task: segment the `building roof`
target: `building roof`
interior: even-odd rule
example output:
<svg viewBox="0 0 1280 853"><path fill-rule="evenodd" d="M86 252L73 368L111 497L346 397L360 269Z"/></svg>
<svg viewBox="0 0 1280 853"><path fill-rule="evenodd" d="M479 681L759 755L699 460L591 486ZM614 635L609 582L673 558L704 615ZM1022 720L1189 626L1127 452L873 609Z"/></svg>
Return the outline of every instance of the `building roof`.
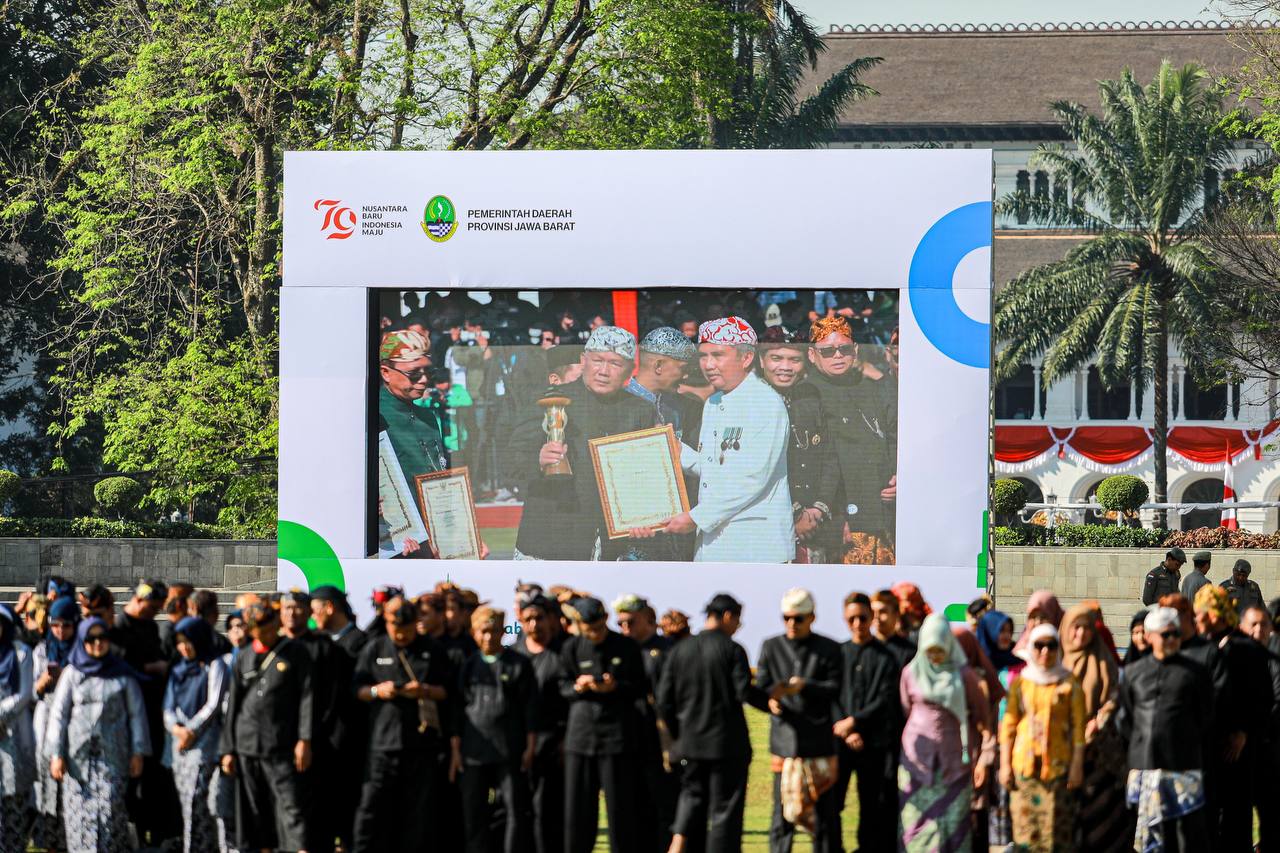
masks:
<svg viewBox="0 0 1280 853"><path fill-rule="evenodd" d="M1139 80L1149 80L1165 57L1179 65L1197 61L1216 76L1236 73L1246 57L1242 46L1248 30L1224 24L1193 22L1145 23L1135 24L897 27L837 27L824 37L828 50L820 57L814 80L823 80L857 57L880 56L885 60L861 79L881 94L854 104L841 116L843 141L946 139L988 141L1005 139L1040 140L1059 138L1061 133L1047 106L1052 100L1071 100L1098 109L1097 80L1117 77L1125 66L1132 67Z"/></svg>

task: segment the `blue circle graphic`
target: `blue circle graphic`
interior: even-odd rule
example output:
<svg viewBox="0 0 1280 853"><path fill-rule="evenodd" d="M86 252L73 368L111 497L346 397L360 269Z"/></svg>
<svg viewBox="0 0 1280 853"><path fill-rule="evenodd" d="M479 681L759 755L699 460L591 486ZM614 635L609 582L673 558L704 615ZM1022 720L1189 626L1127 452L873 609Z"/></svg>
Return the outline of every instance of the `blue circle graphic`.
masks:
<svg viewBox="0 0 1280 853"><path fill-rule="evenodd" d="M988 200L962 206L945 215L932 225L916 248L910 266L908 283L911 308L918 325L928 340L941 352L953 360L972 367L988 369L990 361L990 325L973 319L963 312L956 301L953 284L955 271L963 258L976 249L991 246L993 205Z"/></svg>

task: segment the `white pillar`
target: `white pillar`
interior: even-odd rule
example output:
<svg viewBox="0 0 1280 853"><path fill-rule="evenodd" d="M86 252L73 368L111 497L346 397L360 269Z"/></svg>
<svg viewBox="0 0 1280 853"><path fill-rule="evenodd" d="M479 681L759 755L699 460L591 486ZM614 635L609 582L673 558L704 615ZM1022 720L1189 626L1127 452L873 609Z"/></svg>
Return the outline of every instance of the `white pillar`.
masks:
<svg viewBox="0 0 1280 853"><path fill-rule="evenodd" d="M1041 401L1041 366L1037 364L1033 364L1033 408L1032 419L1037 421L1042 420Z"/></svg>
<svg viewBox="0 0 1280 853"><path fill-rule="evenodd" d="M1234 410L1234 383L1229 380L1226 384L1226 410L1224 414L1224 420L1229 421L1235 421Z"/></svg>
<svg viewBox="0 0 1280 853"><path fill-rule="evenodd" d="M1185 420L1185 414L1184 396L1185 390L1184 379L1186 370L1183 365L1179 364L1172 367L1171 387L1176 390L1176 395L1170 395L1173 401L1172 420L1177 421Z"/></svg>
<svg viewBox="0 0 1280 853"><path fill-rule="evenodd" d="M1135 421L1139 418L1137 414L1136 383L1131 380L1129 390L1129 409L1127 421Z"/></svg>

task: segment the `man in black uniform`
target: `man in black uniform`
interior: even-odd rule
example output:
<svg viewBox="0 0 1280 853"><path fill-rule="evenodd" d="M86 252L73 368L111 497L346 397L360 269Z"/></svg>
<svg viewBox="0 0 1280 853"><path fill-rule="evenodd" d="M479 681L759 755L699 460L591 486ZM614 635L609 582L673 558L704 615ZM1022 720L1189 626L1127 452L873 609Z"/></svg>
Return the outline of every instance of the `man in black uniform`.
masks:
<svg viewBox="0 0 1280 853"><path fill-rule="evenodd" d="M387 628L362 647L354 673L355 697L369 708L367 762L356 816L354 850L358 853L396 849L420 849L428 844L428 830L437 824L432 812L432 794L439 775L423 769L438 766L451 730L447 702L454 675L446 653L437 643L417 632L415 606L398 596L383 606ZM456 823L458 814L447 818ZM353 766L347 772L358 773Z"/></svg>
<svg viewBox="0 0 1280 853"><path fill-rule="evenodd" d="M330 739L333 745L335 769L328 785L316 793L323 812L330 816L333 828L345 851L352 847L355 812L359 800L361 781L360 775L348 770L362 765L367 747L366 710L349 687L359 653L366 641L366 634L356 625L345 593L334 586L326 585L311 590L311 616L318 630L333 641L336 697L336 712L333 716L333 728Z"/></svg>
<svg viewBox="0 0 1280 853"><path fill-rule="evenodd" d="M335 735L345 703L340 700L340 692L347 692L352 670L343 666L346 654L340 651L328 636L310 630L311 600L308 593L296 588L282 594L280 615L283 634L309 653L312 659L311 673L313 694L312 761L308 772L308 789L314 793L307 804L308 852L321 853L332 850L340 828L335 814L326 808L328 798L323 793L341 784L340 779L345 771L338 763Z"/></svg>
<svg viewBox="0 0 1280 853"><path fill-rule="evenodd" d="M1225 734L1225 743L1210 755L1210 766L1215 767L1216 789L1210 791L1209 827L1226 851L1252 849L1253 764L1260 756L1273 701L1265 648L1237 630L1238 618L1234 604L1226 590L1209 585L1201 589L1195 600L1196 621L1202 635L1218 648L1223 658L1229 684L1230 704L1215 722L1213 744Z"/></svg>
<svg viewBox="0 0 1280 853"><path fill-rule="evenodd" d="M312 727L315 719L311 655L300 644L280 635L279 617L273 602L256 602L244 607L245 626L254 641L237 655L233 668L220 746L222 771L237 778L236 837L241 850L277 849L291 851L307 849L305 807L310 798L305 775L311 763Z"/></svg>
<svg viewBox="0 0 1280 853"><path fill-rule="evenodd" d="M622 596L613 604L619 632L640 645L649 690L637 701L637 708L642 720L640 749L643 768L644 794L638 805L640 825L653 833L652 850L666 850L669 846L679 786L678 781L667 771L662 740L654 704L654 698L671 643L668 639L658 634L656 612L646 599L633 593Z"/></svg>
<svg viewBox="0 0 1280 853"><path fill-rule="evenodd" d="M1263 597L1258 584L1250 579L1251 565L1247 559L1237 559L1234 564L1231 577L1220 584L1223 589L1227 591L1235 606L1238 614L1242 614L1249 607L1265 607Z"/></svg>
<svg viewBox="0 0 1280 853"><path fill-rule="evenodd" d="M462 588L450 582L442 582L436 586L435 592L443 597L444 631L436 640L450 653L455 667L460 667L463 661L477 650L470 626L472 615L479 605L478 596L474 591Z"/></svg>
<svg viewBox="0 0 1280 853"><path fill-rule="evenodd" d="M1144 584L1141 603L1148 606L1157 604L1164 595L1179 593L1181 582L1180 568L1186 563L1186 554L1180 547L1174 547L1167 552L1164 562L1156 567L1147 574Z"/></svg>
<svg viewBox="0 0 1280 853"><path fill-rule="evenodd" d="M876 592L871 598L871 605L873 616L873 633L888 649L895 658L899 677L901 672L914 657L917 652L917 645L901 632L900 605L896 596L888 589L883 589Z"/></svg>
<svg viewBox="0 0 1280 853"><path fill-rule="evenodd" d="M1152 646L1152 653L1127 666L1120 683L1119 698L1122 713L1117 715L1121 732L1128 740L1128 768L1150 776L1151 782L1140 777L1139 784L1145 788L1154 787L1159 775L1203 770L1206 764L1204 733L1210 725L1212 713L1212 692L1210 678L1204 667L1179 651L1181 643L1177 612L1167 607L1154 607L1144 620L1145 633ZM1208 850L1210 836L1206 822L1206 808L1202 807L1160 823L1155 829L1164 845L1158 849L1184 852Z"/></svg>
<svg viewBox="0 0 1280 853"><path fill-rule="evenodd" d="M894 847L897 805L896 761L891 746L895 719L894 706L899 705L899 666L891 651L871 634L872 611L870 597L855 591L844 600L844 617L852 639L840 645L842 660L840 707L843 717L835 723L834 732L841 742L839 752L839 774L834 791L838 815L843 809L851 775L856 772L859 808L858 848L865 851L889 850Z"/></svg>
<svg viewBox="0 0 1280 853"><path fill-rule="evenodd" d="M544 409L535 405L528 406L507 443L512 476L521 483L525 501L515 547L515 559L611 560L625 553L630 545L626 539L612 540L601 533L605 525L588 440L653 426L653 407L624 389L634 367L637 343L629 331L606 325L594 330L583 351L583 376L574 382L554 387L555 394L569 399L564 442L549 441L543 427ZM544 475L543 468L567 459L573 472L569 475Z"/></svg>
<svg viewBox="0 0 1280 853"><path fill-rule="evenodd" d="M145 757L142 774L128 783L126 802L131 821L135 824L141 841L158 846L165 839L180 835L182 831L177 794L171 771L162 764L160 758L165 737L162 708L170 657L165 650L155 618L169 595L166 583L149 578L138 585L133 596L114 618L109 634L111 643L120 650L120 656L137 671L149 677L141 686L154 755Z"/></svg>
<svg viewBox="0 0 1280 853"><path fill-rule="evenodd" d="M1274 771L1280 764L1280 653L1280 635L1276 635L1271 615L1264 607L1248 607L1242 617L1241 631L1265 648L1273 702L1267 719L1263 745L1253 763L1253 789L1258 817L1260 841L1259 849L1265 851L1280 849L1280 787L1275 784Z"/></svg>
<svg viewBox="0 0 1280 853"><path fill-rule="evenodd" d="M745 649L731 639L740 626L742 605L729 594L720 593L707 604L705 630L673 648L664 667L657 695L658 710L673 738L672 753L681 766L680 791L673 831L689 853L726 853L740 849L751 747L742 705L748 703L763 710L767 706L763 694L754 687Z"/></svg>
<svg viewBox="0 0 1280 853"><path fill-rule="evenodd" d="M825 428L821 396L815 385L803 383L808 345L778 326L767 328L759 343L760 357L758 361L762 377L780 394L786 406L790 421L790 439L787 462L795 529L801 562L826 563L824 550L820 546L819 528L832 520L832 507L839 482L839 468L831 457L832 442L824 438Z"/></svg>
<svg viewBox="0 0 1280 853"><path fill-rule="evenodd" d="M512 650L529 658L533 667L538 693L537 712L532 729L536 735L534 760L529 773L533 818L534 853L564 853L564 773L562 757L568 706L560 691L562 676L560 656L564 636L559 632L559 605L541 594L521 600L520 621L523 630Z"/></svg>
<svg viewBox="0 0 1280 853"><path fill-rule="evenodd" d="M566 853L588 853L595 845L598 822L599 790L604 789L611 851L625 853L645 849L635 814L640 738L636 702L648 692L639 646L607 628L607 614L601 601L593 598L577 598L570 605L577 618L577 634L566 639L561 654L563 677L560 694L570 703L565 742Z"/></svg>
<svg viewBox="0 0 1280 853"><path fill-rule="evenodd" d="M515 853L526 846L528 831L529 794L526 775L532 766L536 747L537 687L533 669L527 658L501 646L505 613L484 605L472 614L473 636L479 649L464 662L457 678L450 772L462 790L467 853L488 853L494 847L490 832L495 810L490 804L491 793L505 816L502 853Z"/></svg>
<svg viewBox="0 0 1280 853"><path fill-rule="evenodd" d="M833 709L839 701L842 653L836 641L813 632L814 602L808 591L794 587L783 596L781 607L786 633L766 639L758 656L756 678L758 686L769 696L770 726L769 748L775 770L773 777L774 805L770 828L770 848L775 851L789 850L796 826L783 817L781 780L786 758L807 760L815 779L826 776L833 782L837 772ZM813 841L815 852L840 851L838 804L829 786L818 798L813 810Z"/></svg>

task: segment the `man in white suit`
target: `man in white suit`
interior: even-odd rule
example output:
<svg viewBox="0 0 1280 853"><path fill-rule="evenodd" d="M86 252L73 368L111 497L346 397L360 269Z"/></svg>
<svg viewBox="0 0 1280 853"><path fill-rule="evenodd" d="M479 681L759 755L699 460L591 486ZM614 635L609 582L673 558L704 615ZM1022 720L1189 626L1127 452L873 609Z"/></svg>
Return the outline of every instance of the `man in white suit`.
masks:
<svg viewBox="0 0 1280 853"><path fill-rule="evenodd" d="M665 533L697 533L696 561L733 562L790 562L794 557L794 530L788 482L787 455L789 419L782 397L752 371L757 337L750 324L736 316L705 322L699 328L698 347L701 370L715 391L704 405L699 448L682 445L681 466L701 478L695 507L668 520Z"/></svg>

